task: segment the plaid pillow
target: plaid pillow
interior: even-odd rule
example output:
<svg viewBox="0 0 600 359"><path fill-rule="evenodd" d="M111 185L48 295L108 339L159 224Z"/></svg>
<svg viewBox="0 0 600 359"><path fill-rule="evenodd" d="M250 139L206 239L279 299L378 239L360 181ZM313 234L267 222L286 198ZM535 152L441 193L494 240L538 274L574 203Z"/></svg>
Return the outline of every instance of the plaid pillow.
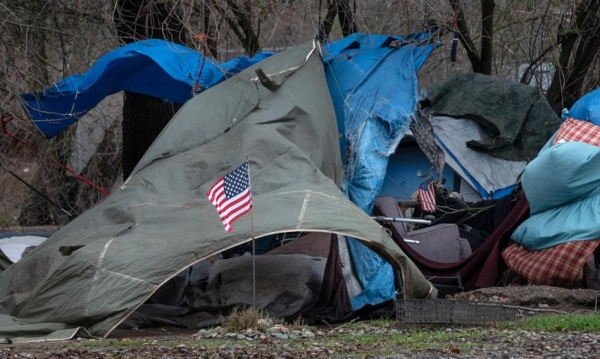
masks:
<svg viewBox="0 0 600 359"><path fill-rule="evenodd" d="M577 281L582 279L583 275L584 264L592 255L600 243L600 240L581 240L567 242L550 248L538 251L530 251L512 241L502 252L502 256L510 270L528 280L529 283L537 285L564 286L567 287L574 285Z"/></svg>
<svg viewBox="0 0 600 359"><path fill-rule="evenodd" d="M600 147L600 127L586 121L582 121L570 118L567 118L561 125L551 145L567 142L582 142Z"/></svg>

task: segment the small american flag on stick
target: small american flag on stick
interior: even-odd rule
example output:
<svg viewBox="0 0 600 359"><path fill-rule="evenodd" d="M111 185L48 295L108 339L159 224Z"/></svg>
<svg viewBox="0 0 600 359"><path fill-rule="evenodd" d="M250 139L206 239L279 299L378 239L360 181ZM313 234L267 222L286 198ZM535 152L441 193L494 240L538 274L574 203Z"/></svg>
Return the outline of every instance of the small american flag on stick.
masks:
<svg viewBox="0 0 600 359"><path fill-rule="evenodd" d="M249 212L252 207L252 199L250 189L249 164L250 163L246 162L235 170L216 181L206 194L210 201L216 208L226 231L231 233L232 229L231 224L245 214Z"/></svg>
<svg viewBox="0 0 600 359"><path fill-rule="evenodd" d="M423 182L419 187L418 192L418 196L420 200L421 210L427 212L436 212L435 185L433 180L434 179L430 178Z"/></svg>

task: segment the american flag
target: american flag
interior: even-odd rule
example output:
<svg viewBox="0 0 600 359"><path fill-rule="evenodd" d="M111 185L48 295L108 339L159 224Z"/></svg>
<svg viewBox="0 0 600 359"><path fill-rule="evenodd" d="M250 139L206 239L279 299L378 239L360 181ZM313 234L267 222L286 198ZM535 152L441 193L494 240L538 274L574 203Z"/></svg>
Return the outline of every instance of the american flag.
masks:
<svg viewBox="0 0 600 359"><path fill-rule="evenodd" d="M432 178L430 178L422 183L419 187L418 192L418 198L419 196L422 211L429 212L436 212L436 204L435 193L434 182Z"/></svg>
<svg viewBox="0 0 600 359"><path fill-rule="evenodd" d="M210 201L216 208L226 231L231 233L232 229L231 224L239 218L250 211L252 207L252 201L250 189L249 165L246 161L244 164L232 172L219 179L210 189L206 194Z"/></svg>

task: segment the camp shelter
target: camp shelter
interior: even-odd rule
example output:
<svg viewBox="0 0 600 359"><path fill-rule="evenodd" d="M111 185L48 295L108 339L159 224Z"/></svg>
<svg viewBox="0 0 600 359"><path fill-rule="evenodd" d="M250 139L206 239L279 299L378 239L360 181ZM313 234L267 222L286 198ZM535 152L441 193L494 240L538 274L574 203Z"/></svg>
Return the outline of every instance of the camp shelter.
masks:
<svg viewBox="0 0 600 359"><path fill-rule="evenodd" d="M391 196L400 199L412 196L424 179L417 175L426 173L432 166L419 146L408 146L410 136L414 135L412 126L420 126L422 120L415 116L420 98L417 72L438 45L431 32L425 31L402 37L356 33L341 40L323 46L326 75L337 118L341 139L340 144L344 159L344 173L341 186L348 197L366 213L371 213L377 196ZM468 74L450 77L427 89L427 109L437 142L445 156L447 186L456 187L466 200L496 199L511 194L528 158L539 149L558 126L558 119L537 89L524 85L498 80L490 76ZM365 289L361 294L352 299L353 308L359 308L366 304L377 304L394 296L392 288L393 272L387 263L359 243L350 239L349 244L356 272Z"/></svg>
<svg viewBox="0 0 600 359"><path fill-rule="evenodd" d="M49 338L69 338L84 329L92 335L106 336L164 283L181 271L206 257L251 240L252 233L258 238L276 233L291 232L319 232L336 233L354 238L383 257L402 272L405 298L435 297L436 291L392 240L380 225L347 199L339 189L341 170L338 132L317 43L310 42L271 57L197 96L185 104L146 153L130 176L119 189L61 229L29 255L0 274L0 302L4 316L0 317L0 336L28 337L42 334ZM204 194L214 182L243 163L249 159L253 201L253 216L247 215L236 221L230 234L224 230L217 212ZM259 80L256 72L259 68L266 78Z"/></svg>
<svg viewBox="0 0 600 359"><path fill-rule="evenodd" d="M536 88L480 74L458 74L430 86L421 102L424 112L431 121L436 142L444 151L446 163L452 170L445 169L443 176L450 180L457 177L471 186L473 199L487 199L476 203L468 203L462 212L460 207L456 213L445 202L443 207L434 213L434 225L428 228L431 232L438 225L459 224L462 228L453 228L456 235L446 237L454 240L456 250L465 233L462 229L471 230L474 220L486 228L484 240L466 256L454 256L454 261L448 263L434 260L404 241L412 237L399 222L391 225L394 239L421 270L436 285L450 285L456 288L471 289L496 285L503 264L500 254L517 228L529 218L529 204L519 191L513 191L520 175L528 161L533 159L559 126L559 120L541 93ZM401 182L403 178L414 178L420 169L422 173L432 166L422 153L421 165L405 166L401 163L395 167L393 155L388 169L396 172L392 179L408 188L403 189L410 194L417 189L422 179L413 180L412 184ZM395 198L407 196L396 187L384 188L376 202L376 214L388 216L402 216ZM397 151L400 157L407 147L416 154L421 153L418 146L403 146L402 142ZM443 186L462 192L453 182L447 181ZM544 197L557 198L561 195L547 196L556 191L544 191ZM476 208L481 204L481 208L491 208L476 213ZM549 166L539 172L547 176ZM489 217L485 212L493 212Z"/></svg>
<svg viewBox="0 0 600 359"><path fill-rule="evenodd" d="M498 199L510 194L516 187L519 175L557 129L561 122L538 89L530 86L481 74L457 74L428 86L421 101L425 113L429 116L437 144L443 149L445 157L444 186L451 191L460 193L467 202L475 202L484 199ZM408 134L390 158L386 179L380 195L405 199L413 194L424 180L416 174L426 174L432 165L413 139L412 132Z"/></svg>

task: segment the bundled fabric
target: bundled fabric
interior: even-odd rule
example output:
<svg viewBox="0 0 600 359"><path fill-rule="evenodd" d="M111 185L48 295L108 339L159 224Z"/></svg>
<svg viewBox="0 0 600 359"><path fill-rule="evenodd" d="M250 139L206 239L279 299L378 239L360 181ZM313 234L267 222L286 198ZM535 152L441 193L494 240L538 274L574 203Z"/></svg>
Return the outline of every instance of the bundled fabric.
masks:
<svg viewBox="0 0 600 359"><path fill-rule="evenodd" d="M600 127L600 88L598 88L585 95L575 102L568 112L568 116L576 119L585 121L590 122Z"/></svg>
<svg viewBox="0 0 600 359"><path fill-rule="evenodd" d="M539 250L549 248L568 241L589 240L600 238L600 169L600 147L588 143L597 143L600 136L600 127L590 124L585 124L580 121L569 120L564 122L552 141L556 145L547 147L526 167L522 177L523 189L529 201L532 216L514 231L512 239L529 250Z"/></svg>
<svg viewBox="0 0 600 359"><path fill-rule="evenodd" d="M502 255L506 263L510 270L527 280L530 284L569 287L576 285L583 277L585 263L593 254L600 243L600 239L591 241L578 241L568 242L546 249L538 251L530 251L514 242L512 242L502 251Z"/></svg>

